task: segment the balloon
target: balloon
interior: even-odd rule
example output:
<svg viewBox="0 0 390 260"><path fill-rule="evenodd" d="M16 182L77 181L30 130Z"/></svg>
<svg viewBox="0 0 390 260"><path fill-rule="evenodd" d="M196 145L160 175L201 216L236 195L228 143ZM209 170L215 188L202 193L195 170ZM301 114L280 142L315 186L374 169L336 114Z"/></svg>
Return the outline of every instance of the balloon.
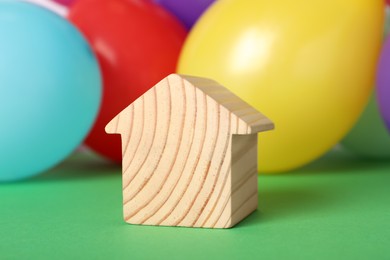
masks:
<svg viewBox="0 0 390 260"><path fill-rule="evenodd" d="M201 15L215 0L179 0L181 1L175 0L153 0L157 3L163 6L168 10L174 14L178 19L184 23L187 28L191 28Z"/></svg>
<svg viewBox="0 0 390 260"><path fill-rule="evenodd" d="M387 131L386 127L380 115L375 93L374 93L370 99L369 103L357 123L348 135L342 140L342 145L349 150L360 156L364 157L380 159L390 158L390 135Z"/></svg>
<svg viewBox="0 0 390 260"><path fill-rule="evenodd" d="M22 1L32 3L46 8L62 16L66 16L68 12L67 8L56 3L50 0L20 0Z"/></svg>
<svg viewBox="0 0 390 260"><path fill-rule="evenodd" d="M217 1L199 20L185 43L179 62L179 73L210 77L223 84L275 122L276 130L260 135L259 170L263 172L274 172L285 171L302 166L319 157L340 141L343 136L351 129L367 102L372 88L376 62L380 47L384 16L384 1L360 0L338 0L320 1L302 0L294 1L242 0L240 1Z"/></svg>
<svg viewBox="0 0 390 260"><path fill-rule="evenodd" d="M90 134L86 140L86 144L95 151L119 163L122 159L119 136L114 138L104 132L104 127L113 117L167 75L174 72L182 45L186 36L185 30L179 22L160 7L148 1L128 0L108 0L104 1L82 0L75 3L70 12L69 17L81 30L86 35L97 54L103 75L103 103L96 122Z"/></svg>
<svg viewBox="0 0 390 260"><path fill-rule="evenodd" d="M80 144L90 128L97 113L101 96L101 80L97 60L83 37L69 22L57 15L38 6L26 3L14 1L0 1L0 35L6 36L1 38L0 45L0 118L1 122L0 133L0 181L11 181L35 175L55 165L64 159Z"/></svg>
<svg viewBox="0 0 390 260"><path fill-rule="evenodd" d="M378 70L377 80L378 90L378 101L381 113L384 119L389 130L390 130L390 75L389 70L390 72L390 37L388 37L383 47L380 59Z"/></svg>
<svg viewBox="0 0 390 260"><path fill-rule="evenodd" d="M53 0L56 2L64 6L70 7L74 2L76 0Z"/></svg>

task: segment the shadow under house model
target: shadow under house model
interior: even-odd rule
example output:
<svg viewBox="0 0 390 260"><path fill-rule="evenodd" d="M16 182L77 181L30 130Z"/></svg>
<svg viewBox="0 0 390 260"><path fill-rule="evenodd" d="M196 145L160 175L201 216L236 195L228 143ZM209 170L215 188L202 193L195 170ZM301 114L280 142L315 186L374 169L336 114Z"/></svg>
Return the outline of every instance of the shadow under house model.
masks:
<svg viewBox="0 0 390 260"><path fill-rule="evenodd" d="M247 216L257 208L257 133L273 129L273 124L270 120L243 101L227 89L212 80L196 77L172 74L161 81L112 119L106 127L106 133L121 133L123 160L123 202L125 222L133 224L197 227L218 228L230 228Z"/></svg>

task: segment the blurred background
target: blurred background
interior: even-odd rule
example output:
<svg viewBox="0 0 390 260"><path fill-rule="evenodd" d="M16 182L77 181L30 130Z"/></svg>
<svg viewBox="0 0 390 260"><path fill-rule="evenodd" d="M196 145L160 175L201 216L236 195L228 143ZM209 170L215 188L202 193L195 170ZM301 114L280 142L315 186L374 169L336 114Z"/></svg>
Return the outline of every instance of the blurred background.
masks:
<svg viewBox="0 0 390 260"><path fill-rule="evenodd" d="M0 0L0 221L0 231L15 234L0 241L14 245L27 230L24 242L35 240L34 232L41 232L19 222L40 223L45 217L54 217L53 222L42 224L44 237L63 232L62 240L71 239L75 233L53 227L56 220L84 232L78 239L85 240L84 234L93 234L97 240L87 242L92 248L104 243L105 235L92 230L103 223L121 222L121 153L120 136L107 135L103 129L111 119L167 75L177 73L212 78L226 87L275 122L276 130L260 134L258 156L260 211L253 214L234 231L247 237L240 245L246 249L250 240L268 245L259 250L270 258L316 256L315 247L321 252L321 259L361 256L384 259L390 256L387 246L389 241L390 123L390 41L387 37L390 27L390 14L386 2L381 0L299 0L295 1L281 0L63 0ZM130 238L120 232L112 235L118 259L122 257L123 241ZM283 252L273 250L281 243L282 230L289 230L287 249ZM149 231L152 235L162 234L163 239L171 239L173 231ZM96 220L91 220L101 208L111 213ZM162 244L156 252L145 253L150 257L156 257L158 252L164 251ZM52 244L67 254L67 249L54 240ZM193 236L203 247L203 234ZM274 218L281 224L275 230L271 223ZM224 237L223 241L228 245L236 240ZM39 255L31 245L25 251ZM145 232L134 227L135 237ZM142 247L148 244L146 237L140 239ZM297 248L312 247L305 254ZM53 252L43 246L42 250L50 256ZM264 228L268 238L258 235ZM184 239L181 243L185 248L191 245ZM64 216L74 214L72 223ZM238 251L231 250L229 254L238 256ZM205 251L212 257L216 251ZM76 253L82 255L82 250L77 247ZM203 257L195 252L194 258Z"/></svg>
<svg viewBox="0 0 390 260"><path fill-rule="evenodd" d="M137 1L118 0L114 1L61 1L36 0L32 1L2 1L2 47L2 117L3 125L1 134L2 156L0 181L21 179L41 173L63 161L80 145L113 162L121 164L120 138L107 135L104 131L105 125L117 114L159 81L171 73L179 73L212 78L224 85L275 122L276 130L260 135L259 155L259 173L278 173L291 171L318 159L336 146L347 150L361 158L384 160L390 158L390 137L386 124L388 120L388 49L386 42L385 2L379 1L367 1L334 3L304 2L295 4L278 1L274 3L243 1L177 1L173 0Z"/></svg>

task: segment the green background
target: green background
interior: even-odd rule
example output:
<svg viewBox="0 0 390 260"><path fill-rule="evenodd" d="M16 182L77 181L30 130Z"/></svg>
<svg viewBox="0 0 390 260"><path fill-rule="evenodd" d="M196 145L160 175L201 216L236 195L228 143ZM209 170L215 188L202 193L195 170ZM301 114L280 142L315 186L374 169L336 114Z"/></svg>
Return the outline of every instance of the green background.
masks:
<svg viewBox="0 0 390 260"><path fill-rule="evenodd" d="M220 230L127 225L122 218L121 183L120 168L104 161L89 153L77 153L55 169L29 180L15 183L0 184L0 259L68 259L72 258L93 259L165 259L351 259L390 259L390 162L359 160L342 151L337 151L329 154L324 158L302 169L286 174L259 177L259 209L233 229Z"/></svg>

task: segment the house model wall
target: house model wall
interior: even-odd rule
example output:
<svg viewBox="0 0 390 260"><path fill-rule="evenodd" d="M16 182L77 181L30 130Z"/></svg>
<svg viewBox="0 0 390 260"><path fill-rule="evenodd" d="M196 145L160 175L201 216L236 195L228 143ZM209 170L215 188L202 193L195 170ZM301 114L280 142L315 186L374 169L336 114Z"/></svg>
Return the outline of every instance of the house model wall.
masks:
<svg viewBox="0 0 390 260"><path fill-rule="evenodd" d="M124 217L127 222L134 224L219 228L227 228L233 226L257 208L257 133L272 129L274 123L218 83L208 79L173 74L164 79L116 116L106 127L106 132L121 134L123 159L123 197Z"/></svg>

